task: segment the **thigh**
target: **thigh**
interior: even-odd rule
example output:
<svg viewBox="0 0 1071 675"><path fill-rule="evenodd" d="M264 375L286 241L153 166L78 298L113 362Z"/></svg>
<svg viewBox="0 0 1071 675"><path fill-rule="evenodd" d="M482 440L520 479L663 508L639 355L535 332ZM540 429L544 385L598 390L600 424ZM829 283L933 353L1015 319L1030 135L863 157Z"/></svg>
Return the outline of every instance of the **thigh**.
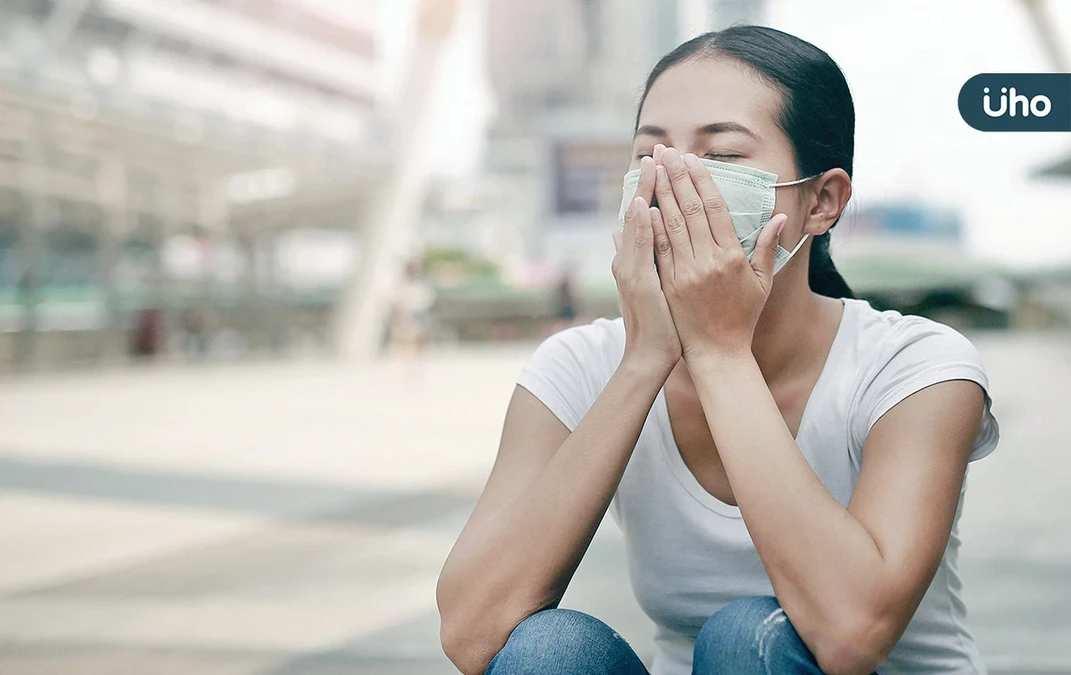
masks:
<svg viewBox="0 0 1071 675"><path fill-rule="evenodd" d="M627 642L610 627L598 619L585 613L568 609L548 609L536 613L521 622L512 632L506 643L489 665L484 675L648 675L646 668Z"/></svg>
<svg viewBox="0 0 1071 675"><path fill-rule="evenodd" d="M736 675L768 675L772 673L788 675L823 675L821 670L812 654L800 638L775 598L771 596L756 596L732 602L711 616L704 625L697 636L693 658L693 675L711 675L729 673Z"/></svg>

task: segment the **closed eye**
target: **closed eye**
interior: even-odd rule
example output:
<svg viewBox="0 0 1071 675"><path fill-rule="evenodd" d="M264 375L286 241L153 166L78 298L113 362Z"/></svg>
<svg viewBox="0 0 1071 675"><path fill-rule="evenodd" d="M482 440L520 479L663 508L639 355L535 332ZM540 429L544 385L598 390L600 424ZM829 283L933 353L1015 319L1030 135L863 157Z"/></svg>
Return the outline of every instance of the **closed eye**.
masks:
<svg viewBox="0 0 1071 675"><path fill-rule="evenodd" d="M723 154L709 153L704 156L710 159L723 161L733 159L739 159L743 157L742 155L734 154Z"/></svg>

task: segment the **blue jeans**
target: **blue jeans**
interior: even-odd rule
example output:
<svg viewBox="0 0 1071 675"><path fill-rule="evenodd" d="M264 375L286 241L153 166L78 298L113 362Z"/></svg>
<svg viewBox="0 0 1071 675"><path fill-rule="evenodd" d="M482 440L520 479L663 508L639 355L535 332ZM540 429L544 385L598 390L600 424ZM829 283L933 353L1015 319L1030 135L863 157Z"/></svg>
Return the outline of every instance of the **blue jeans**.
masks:
<svg viewBox="0 0 1071 675"><path fill-rule="evenodd" d="M504 646L490 663L484 675L648 675L647 669L626 641L602 621L582 612L566 609L548 609L536 613L521 622L513 631ZM734 675L822 675L821 669L788 620L776 599L771 596L757 596L734 601L712 615L698 633L694 648L693 675L729 674Z"/></svg>

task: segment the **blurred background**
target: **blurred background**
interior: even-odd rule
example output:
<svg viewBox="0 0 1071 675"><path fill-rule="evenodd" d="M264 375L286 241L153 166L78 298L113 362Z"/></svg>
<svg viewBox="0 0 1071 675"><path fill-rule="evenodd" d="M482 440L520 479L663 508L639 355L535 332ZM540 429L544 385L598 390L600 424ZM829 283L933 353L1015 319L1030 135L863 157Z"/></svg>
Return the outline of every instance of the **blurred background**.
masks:
<svg viewBox="0 0 1071 675"><path fill-rule="evenodd" d="M964 331L983 352L1004 437L997 453L971 468L961 563L972 627L994 673L1071 673L1071 499L1065 489L1071 337L1071 139L1065 134L980 133L962 122L955 102L963 82L979 72L1071 72L1071 3L1037 0L886 1L782 0L5 0L0 6L0 672L12 673L451 673L438 644L435 579L490 470L514 378L540 339L571 325L619 315L610 264L622 176L629 162L635 108L646 74L661 55L695 34L741 22L769 24L816 43L841 64L856 98L857 126L854 200L833 235L833 257L854 291L876 307L926 315ZM562 604L596 613L650 659L652 626L631 598L620 535L607 518Z"/></svg>

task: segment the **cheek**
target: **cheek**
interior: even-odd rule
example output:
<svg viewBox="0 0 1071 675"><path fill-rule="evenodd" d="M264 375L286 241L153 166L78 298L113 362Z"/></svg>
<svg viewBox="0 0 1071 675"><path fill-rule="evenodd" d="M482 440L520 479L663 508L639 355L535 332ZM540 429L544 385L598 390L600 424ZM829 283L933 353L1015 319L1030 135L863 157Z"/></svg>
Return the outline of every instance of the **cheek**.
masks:
<svg viewBox="0 0 1071 675"><path fill-rule="evenodd" d="M783 195L779 189L775 199L774 214L780 213L784 213L788 216L788 220L786 224L786 229L791 229L794 223L800 223L803 219L803 209L795 195L788 191Z"/></svg>

